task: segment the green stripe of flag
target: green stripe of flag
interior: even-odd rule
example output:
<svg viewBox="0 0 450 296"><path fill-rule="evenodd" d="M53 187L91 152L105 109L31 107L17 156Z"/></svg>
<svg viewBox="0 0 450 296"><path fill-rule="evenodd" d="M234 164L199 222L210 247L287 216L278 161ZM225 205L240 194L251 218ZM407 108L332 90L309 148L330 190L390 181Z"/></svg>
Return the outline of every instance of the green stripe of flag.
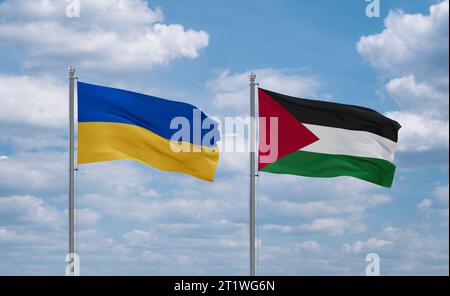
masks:
<svg viewBox="0 0 450 296"><path fill-rule="evenodd" d="M350 176L364 180L386 187L391 187L395 171L395 165L388 161L382 159L343 155L337 155L320 153L303 151L299 150L281 158L265 167L262 171L280 174L291 174L310 177L320 177L324 178L342 176Z"/></svg>

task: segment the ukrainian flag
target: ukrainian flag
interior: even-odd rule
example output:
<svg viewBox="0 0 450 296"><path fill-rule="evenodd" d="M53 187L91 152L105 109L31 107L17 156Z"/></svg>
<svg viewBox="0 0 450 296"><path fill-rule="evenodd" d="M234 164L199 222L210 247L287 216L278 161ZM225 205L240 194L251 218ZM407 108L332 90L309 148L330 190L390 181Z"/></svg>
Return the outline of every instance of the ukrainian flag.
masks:
<svg viewBox="0 0 450 296"><path fill-rule="evenodd" d="M185 173L204 180L213 181L214 175L219 157L219 151L216 143L219 139L218 124L195 107L189 104L164 99L123 90L78 82L78 164L127 159L138 161L164 171ZM179 130L183 122L184 131Z"/></svg>

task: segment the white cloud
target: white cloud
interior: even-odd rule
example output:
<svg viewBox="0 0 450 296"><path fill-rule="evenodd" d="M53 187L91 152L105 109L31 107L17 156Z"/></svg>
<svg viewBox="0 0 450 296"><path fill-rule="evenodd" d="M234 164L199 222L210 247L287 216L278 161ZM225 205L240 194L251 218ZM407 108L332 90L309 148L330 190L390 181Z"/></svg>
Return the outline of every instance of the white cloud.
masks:
<svg viewBox="0 0 450 296"><path fill-rule="evenodd" d="M65 2L55 0L42 0L16 1L8 0L0 4L0 19L4 20L0 25L0 36L2 43L20 48L25 57L23 66L29 68L59 66L70 63L76 67L106 71L148 70L157 65L162 65L179 58L196 59L199 55L199 51L207 46L209 42L209 36L205 31L185 30L183 26L178 24L162 24L162 13L160 9L152 10L144 0L107 0L81 1L81 17L72 19L65 17Z"/></svg>
<svg viewBox="0 0 450 296"><path fill-rule="evenodd" d="M131 246L146 246L150 243L153 238L153 234L149 232L144 230L137 230L139 229L128 232L123 235L123 239Z"/></svg>
<svg viewBox="0 0 450 296"><path fill-rule="evenodd" d="M256 70L240 73L232 73L229 71L223 71L214 79L207 82L207 86L214 94L213 102L216 107L221 108L225 107L236 111L245 112L248 105L248 76L251 71L257 73L257 81L263 87L274 91L281 92L288 95L306 97L313 97L317 95L321 83L317 77L304 76L293 74L288 71L279 69L256 69Z"/></svg>
<svg viewBox="0 0 450 296"><path fill-rule="evenodd" d="M386 227L367 240L360 240L353 243L346 243L342 245L342 251L348 264L353 260L360 262L368 252L376 252L380 257L382 262L382 266L381 270L383 275L388 275L403 274L407 275L428 273L429 274L448 274L448 231L442 235L437 235L433 233L437 225L414 225L413 228L404 227L400 228L390 226Z"/></svg>
<svg viewBox="0 0 450 296"><path fill-rule="evenodd" d="M368 36L361 37L357 45L358 52L366 58L372 66L390 75L397 76L407 76L411 73L420 73L419 77L422 79L430 75L434 77L441 75L448 76L448 57L449 45L448 41L449 31L448 27L449 19L449 1L445 0L436 5L430 6L430 15L414 14L409 14L402 11L391 11L385 21L385 28L382 33Z"/></svg>
<svg viewBox="0 0 450 296"><path fill-rule="evenodd" d="M343 247L344 252L350 253L361 254L362 252L366 252L366 253L380 250L390 246L393 244L391 241L380 239L376 237L372 237L366 241L358 241L353 244L344 244Z"/></svg>
<svg viewBox="0 0 450 296"><path fill-rule="evenodd" d="M147 166L133 163L129 161L118 161L109 163L97 164L80 167L78 183L80 187L79 200L83 206L93 208L118 218L149 223L156 221L163 223L181 223L220 219L225 216L229 219L242 214L239 210L245 206L245 201L240 199L241 195L236 193L236 183L240 178L230 180L227 176L211 184L207 184L186 176L167 174L166 178L155 178L153 173L159 175L165 173L157 172ZM216 196L220 192L220 197Z"/></svg>
<svg viewBox="0 0 450 296"><path fill-rule="evenodd" d="M295 231L295 227L290 225L284 225L268 224L264 224L266 225L262 225L262 229L270 231L277 231L284 234L288 234L293 232Z"/></svg>
<svg viewBox="0 0 450 296"><path fill-rule="evenodd" d="M382 194L375 194L371 195L365 199L368 208L369 207L374 207L376 206L388 204L392 202L392 198L390 196Z"/></svg>
<svg viewBox="0 0 450 296"><path fill-rule="evenodd" d="M389 117L399 122L402 126L399 133L398 151L425 151L435 149L449 149L449 122L444 120L436 119L409 112L401 111L392 111L385 114Z"/></svg>
<svg viewBox="0 0 450 296"><path fill-rule="evenodd" d="M65 217L67 217L67 211L58 209L49 202L41 198L28 195L14 195L16 196L0 197L0 213L2 216L2 222L5 226L10 224L14 226L25 225L32 227L47 226L56 229L61 228L65 222ZM80 208L76 210L76 221L77 227L85 227L96 223L101 219L101 215L98 211L88 208Z"/></svg>
<svg viewBox="0 0 450 296"><path fill-rule="evenodd" d="M34 225L44 225L52 227L57 227L61 226L63 219L62 213L55 208L47 204L40 198L27 195L25 196L13 196L0 198L0 212L2 217L10 217L9 221L5 223L12 223L15 221L22 223Z"/></svg>
<svg viewBox="0 0 450 296"><path fill-rule="evenodd" d="M320 219L314 219L311 223L299 226L301 231L317 233L327 233L333 235L341 235L345 232L356 233L365 231L366 227L364 224L359 223L355 221L353 222L345 219L335 218L322 218Z"/></svg>
<svg viewBox="0 0 450 296"><path fill-rule="evenodd" d="M278 212L283 217L323 218L333 216L341 216L350 217L350 215L362 215L366 211L377 206L388 204L392 201L391 197L385 194L381 194L377 191L378 187L363 181L347 177L324 179L301 178L296 176L273 175L262 173L259 178L261 185L260 190L265 194L259 196L259 201L260 207L264 214L271 215ZM279 191L280 185L283 189L283 197L279 197ZM347 188L353 188L350 193Z"/></svg>
<svg viewBox="0 0 450 296"><path fill-rule="evenodd" d="M62 165L55 164L53 157L59 158L59 154L49 157L48 153L31 155L24 152L41 152L48 149L60 151L67 149L68 111L67 85L47 75L36 76L16 75L0 75L0 130L0 145L10 148L13 154L7 162L10 167L0 167L0 176L6 171L10 171L11 175L6 175L1 183L5 182L18 174L25 174L24 178L28 179L34 175L35 163L39 162L42 180L34 178L36 182L40 183L46 180L46 176L52 173L51 169L47 171L41 169L51 167L55 168ZM51 162L44 163L41 157ZM11 187L15 183L11 183L6 187ZM26 162L21 162L26 158ZM28 167L28 170L23 167Z"/></svg>
<svg viewBox="0 0 450 296"><path fill-rule="evenodd" d="M154 10L150 9L145 1L135 0L110 0L106 1L102 0L80 0L81 18L91 20L94 24L81 22L76 25L87 27L94 25L103 27L108 26L111 28L126 28L133 27L138 24L154 24L152 23L163 21L163 15L160 7ZM54 19L62 21L67 19L66 13L67 1L49 0L34 0L8 1L3 2L0 6L0 14L8 21L14 20L18 21L22 20L49 19Z"/></svg>
<svg viewBox="0 0 450 296"><path fill-rule="evenodd" d="M449 186L447 185L445 186L439 186L435 189L434 194L436 201L436 202L439 206L448 208L449 206Z"/></svg>
<svg viewBox="0 0 450 296"><path fill-rule="evenodd" d="M77 231L76 235L78 254L79 252L81 258L85 258L86 261L90 259L94 262L108 261L112 259L123 262L134 261L136 260L132 249L116 240L104 234L103 232L93 228L83 229L84 230ZM85 261L84 266L89 265L89 263Z"/></svg>
<svg viewBox="0 0 450 296"><path fill-rule="evenodd" d="M321 244L315 241L311 240L310 241L306 241L301 243L300 245L301 249L308 251L317 252L319 252L323 250L324 248Z"/></svg>
<svg viewBox="0 0 450 296"><path fill-rule="evenodd" d="M198 220L204 217L210 216L219 211L219 202L215 199L180 198L166 199L161 199L155 200L129 197L127 198L122 198L119 196L106 196L93 193L82 197L83 202L106 212L120 218L147 222L152 221L180 220L186 222L192 220Z"/></svg>
<svg viewBox="0 0 450 296"><path fill-rule="evenodd" d="M85 208L83 209L77 209L75 210L75 214L77 226L82 226L91 225L96 223L100 220L102 216L101 213L95 210L89 208Z"/></svg>
<svg viewBox="0 0 450 296"><path fill-rule="evenodd" d="M262 225L262 229L269 231L274 231L279 232L283 234L300 233L327 234L335 236L337 235L341 235L345 233L360 233L366 230L366 226L358 221L353 221L352 219L336 218L318 218L320 219L315 219L309 223L300 225L286 225L268 224Z"/></svg>
<svg viewBox="0 0 450 296"><path fill-rule="evenodd" d="M29 233L18 233L17 231L8 229L8 228L0 226L0 243L12 243L17 244L32 243L36 243L38 239L39 238L34 235Z"/></svg>
<svg viewBox="0 0 450 296"><path fill-rule="evenodd" d="M0 126L0 135L1 133L0 144L1 144L11 148L11 150L18 154L22 153L37 152L41 152L45 150L61 151L68 148L68 141L65 137L66 131L60 130L62 131L51 129L38 129L28 126L18 127L22 122L18 122L11 124L18 126L13 128L11 125L4 124L3 126Z"/></svg>
<svg viewBox="0 0 450 296"><path fill-rule="evenodd" d="M0 123L5 124L11 124L25 126L32 126L42 128L57 128L61 129L67 125L67 112L68 107L67 98L67 86L48 76L31 77L27 76L8 76L0 75L0 111Z"/></svg>
<svg viewBox="0 0 450 296"><path fill-rule="evenodd" d="M93 193L97 193L102 194L110 198L117 198L122 201L124 196L131 196L141 201L152 200L159 196L152 183L153 175L151 174L152 168L126 160L122 161L117 161L100 163L85 165L81 165L77 174L79 187L80 202L83 202L83 196Z"/></svg>
<svg viewBox="0 0 450 296"><path fill-rule="evenodd" d="M242 250L248 247L248 240L244 237L240 236L242 237L235 238L237 237L226 238L222 238L219 240L219 244L223 247L229 249L235 249L237 248ZM257 242L256 245L258 244Z"/></svg>
<svg viewBox="0 0 450 296"><path fill-rule="evenodd" d="M448 149L449 133L448 115L449 97L449 1L445 0L430 7L430 13L426 15L420 14L409 14L402 11L391 11L385 21L385 29L382 33L362 37L357 44L357 50L368 62L382 74L389 79L385 87L388 94L399 106L402 110L389 112L387 116L397 120L402 124L399 139L399 150L407 152L418 152Z"/></svg>
<svg viewBox="0 0 450 296"><path fill-rule="evenodd" d="M183 266L190 265L192 261L192 258L189 256L183 255L179 255L177 259L180 265L181 264Z"/></svg>
<svg viewBox="0 0 450 296"><path fill-rule="evenodd" d="M396 78L389 81L386 86L387 92L398 104L402 109L411 111L422 114L429 117L437 117L448 118L448 107L449 99L448 92L442 91L437 89L432 85L425 81L418 83L413 75L409 75L401 78Z"/></svg>
<svg viewBox="0 0 450 296"><path fill-rule="evenodd" d="M36 152L34 153L28 153L13 155L1 161L0 170L0 187L4 190L18 192L25 194L29 192L61 193L66 191L66 176L67 154L58 152Z"/></svg>
<svg viewBox="0 0 450 296"><path fill-rule="evenodd" d="M431 207L433 203L431 199L425 198L427 199L424 199L418 204L417 205L418 208L422 210L423 209L427 209L431 208Z"/></svg>
<svg viewBox="0 0 450 296"><path fill-rule="evenodd" d="M0 126L0 145L8 147L15 155L9 156L9 158L17 158L19 153L28 152L37 152L50 149L61 151L68 148L67 136L68 126L68 94L67 86L54 78L46 75L37 76L15 75L0 75ZM0 175L2 170L10 170L13 168L0 168ZM31 157L32 163L40 159ZM16 162L17 159L12 159L11 162ZM50 172L43 172L44 176ZM25 157L22 154L20 158ZM43 164L45 167L49 164Z"/></svg>
<svg viewBox="0 0 450 296"><path fill-rule="evenodd" d="M365 208L363 204L363 199L361 198L360 202L348 199L346 202L339 201L335 202L324 199L325 200L302 202L296 201L290 201L282 199L278 200L269 198L266 196L262 196L259 201L264 210L277 212L287 216L300 216L308 218L320 217L324 217L343 214L355 214L364 212Z"/></svg>
<svg viewBox="0 0 450 296"><path fill-rule="evenodd" d="M164 257L160 254L159 253L148 250L144 250L146 251L143 251L142 256L145 260L145 261L153 263L158 262L160 262L163 258Z"/></svg>
<svg viewBox="0 0 450 296"><path fill-rule="evenodd" d="M384 265L387 265L393 274L398 273L415 274L426 269L435 274L448 273L448 262L449 258L448 239L448 234L443 236L437 236L430 234L432 229L424 229L424 232L419 232L410 228L403 228L387 227L379 233L380 238L393 242L393 246L391 250L395 254L387 253L384 257ZM401 250L401 252L395 252L395 250ZM396 256L394 260L392 255ZM436 226L430 226L434 228Z"/></svg>
<svg viewBox="0 0 450 296"><path fill-rule="evenodd" d="M380 192L378 187L369 183L346 177L329 179L320 179L302 178L295 176L274 175L261 173L259 178L260 186L257 191L262 193L257 196L258 210L258 215L263 221L261 226L263 238L281 235L285 238L290 237L295 237L295 234L310 235L338 236L362 234L368 229L365 219L375 207L383 206L392 202L392 197ZM347 188L352 188L351 192Z"/></svg>
<svg viewBox="0 0 450 296"><path fill-rule="evenodd" d="M442 219L448 226L449 212L449 186L448 185L444 186L436 186L433 192L432 197L423 199L422 201L417 204L417 207L421 213L423 213L428 217L436 216Z"/></svg>

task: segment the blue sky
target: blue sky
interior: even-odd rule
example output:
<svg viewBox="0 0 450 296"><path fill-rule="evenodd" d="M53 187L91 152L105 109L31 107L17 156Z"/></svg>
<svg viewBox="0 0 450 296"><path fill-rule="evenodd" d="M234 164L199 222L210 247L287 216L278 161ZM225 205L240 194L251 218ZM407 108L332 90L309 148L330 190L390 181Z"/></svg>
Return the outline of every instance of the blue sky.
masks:
<svg viewBox="0 0 450 296"><path fill-rule="evenodd" d="M121 87L164 97L181 99L201 107L207 114L219 116L245 116L247 111L247 74L254 70L262 87L296 96L315 98L372 107L403 124L396 157L397 171L393 189L385 189L347 177L326 180L262 174L258 181L258 254L257 270L259 274L302 275L365 274L365 255L373 251L381 256L381 274L449 274L448 175L449 124L448 45L448 1L427 0L421 1L381 0L381 18L367 18L365 1L197 1L146 1L141 0L81 1L80 18L66 18L66 1L22 1L2 0L0 6L0 274L64 274L66 246L67 128L67 66L74 65L81 81ZM175 275L220 274L242 275L248 273L247 222L247 155L243 153L222 153L215 183L210 184L179 174L168 174L127 160L82 166L77 176L77 246L81 259L81 273L86 275L105 274Z"/></svg>

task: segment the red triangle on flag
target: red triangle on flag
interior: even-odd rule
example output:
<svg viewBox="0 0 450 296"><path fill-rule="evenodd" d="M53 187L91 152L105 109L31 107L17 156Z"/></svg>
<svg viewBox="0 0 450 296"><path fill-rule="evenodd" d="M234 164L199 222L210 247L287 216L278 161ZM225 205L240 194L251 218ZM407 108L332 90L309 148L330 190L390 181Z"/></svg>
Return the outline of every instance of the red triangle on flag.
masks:
<svg viewBox="0 0 450 296"><path fill-rule="evenodd" d="M319 140L320 139L308 129L299 121L286 109L269 96L263 89L258 89L259 103L259 154L258 169L261 170L268 165L285 156L301 149ZM271 134L271 122L270 118L277 118L278 128L272 126L272 135ZM265 137L261 133L265 133ZM277 135L273 134L276 131Z"/></svg>

